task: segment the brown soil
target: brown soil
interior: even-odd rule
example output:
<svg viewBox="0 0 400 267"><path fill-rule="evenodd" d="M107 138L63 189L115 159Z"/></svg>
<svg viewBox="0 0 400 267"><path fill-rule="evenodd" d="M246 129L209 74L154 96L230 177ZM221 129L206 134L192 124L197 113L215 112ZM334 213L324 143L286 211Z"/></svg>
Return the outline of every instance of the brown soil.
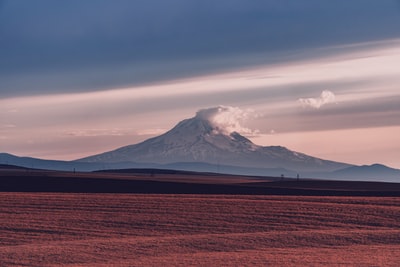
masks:
<svg viewBox="0 0 400 267"><path fill-rule="evenodd" d="M397 266L400 261L400 197L345 197L210 195L97 194L53 193L0 193L0 266L16 265L21 266L57 266L61 265L84 266L269 266Z"/></svg>

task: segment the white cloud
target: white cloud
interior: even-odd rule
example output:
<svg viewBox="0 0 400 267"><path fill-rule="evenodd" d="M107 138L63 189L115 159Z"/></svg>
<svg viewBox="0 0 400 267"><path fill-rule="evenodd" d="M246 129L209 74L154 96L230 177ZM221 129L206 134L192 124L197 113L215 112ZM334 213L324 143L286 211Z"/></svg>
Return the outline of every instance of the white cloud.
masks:
<svg viewBox="0 0 400 267"><path fill-rule="evenodd" d="M318 98L301 98L297 100L302 104L303 107L309 107L313 108L318 109L323 106L330 103L335 103L335 101L336 97L335 97L334 93L328 90L324 90Z"/></svg>
<svg viewBox="0 0 400 267"><path fill-rule="evenodd" d="M209 121L216 131L226 134L229 134L233 132L237 132L244 135L249 136L259 135L259 130L253 130L242 125L246 121L257 116L254 111L250 109L244 110L237 107L225 106L219 105L221 106L204 109L199 110L196 114L196 118L203 119Z"/></svg>

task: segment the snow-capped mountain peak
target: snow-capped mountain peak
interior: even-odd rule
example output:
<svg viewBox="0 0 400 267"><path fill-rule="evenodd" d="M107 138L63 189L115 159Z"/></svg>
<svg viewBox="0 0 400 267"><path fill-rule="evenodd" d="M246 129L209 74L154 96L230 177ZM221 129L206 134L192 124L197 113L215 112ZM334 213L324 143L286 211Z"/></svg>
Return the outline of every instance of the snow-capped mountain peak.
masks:
<svg viewBox="0 0 400 267"><path fill-rule="evenodd" d="M265 147L254 144L247 138L235 131L231 132L227 131L227 127L222 128L207 117L198 113L195 117L181 121L173 128L167 132L159 136L144 141L138 144L126 146L112 151L78 160L82 162L117 162L160 163L162 164L180 162L197 162L228 165L246 167L269 168L284 168L302 171L329 171L346 167L349 165L319 159L281 147L273 146L269 147Z"/></svg>

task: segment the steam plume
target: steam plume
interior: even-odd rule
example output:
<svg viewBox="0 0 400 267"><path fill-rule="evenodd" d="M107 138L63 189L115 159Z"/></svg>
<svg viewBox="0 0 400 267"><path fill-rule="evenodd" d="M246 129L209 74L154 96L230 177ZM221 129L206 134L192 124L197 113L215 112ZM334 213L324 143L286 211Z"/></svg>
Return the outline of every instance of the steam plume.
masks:
<svg viewBox="0 0 400 267"><path fill-rule="evenodd" d="M208 121L213 127L216 132L224 134L229 134L233 132L237 132L244 135L249 136L253 136L259 134L259 130L253 130L243 126L242 124L246 121L256 116L253 110L243 110L237 107L225 106L220 105L220 106L204 109L199 110L196 114L196 118Z"/></svg>

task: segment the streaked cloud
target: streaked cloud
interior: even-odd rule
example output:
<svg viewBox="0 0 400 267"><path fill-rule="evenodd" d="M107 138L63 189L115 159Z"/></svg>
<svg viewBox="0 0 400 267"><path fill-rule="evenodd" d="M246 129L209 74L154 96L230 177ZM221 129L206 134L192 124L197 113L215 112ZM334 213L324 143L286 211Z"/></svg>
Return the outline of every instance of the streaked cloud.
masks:
<svg viewBox="0 0 400 267"><path fill-rule="evenodd" d="M17 126L14 124L3 124L3 126L2 124L0 128L14 128Z"/></svg>
<svg viewBox="0 0 400 267"><path fill-rule="evenodd" d="M90 129L80 130L66 131L64 134L68 136L81 137L86 137L105 136L117 136L128 135L129 131L126 129L110 129L106 128L108 129Z"/></svg>
<svg viewBox="0 0 400 267"><path fill-rule="evenodd" d="M141 136L149 136L160 135L164 133L170 129L154 128L152 129L143 129L135 131L135 134Z"/></svg>
<svg viewBox="0 0 400 267"><path fill-rule="evenodd" d="M301 130L315 130L318 124L320 130L327 126L323 116L336 116L329 128L335 127L339 128L350 127L341 117L362 116L368 112L368 120L357 120L363 123L357 127L376 126L377 122L391 125L395 122L391 119L382 120L373 106L393 107L391 113L396 114L396 104L386 105L392 102L399 96L400 70L396 67L400 59L400 43L392 40L385 45L381 43L376 46L365 49L363 44L353 52L344 51L324 57L273 65L266 65L224 73L180 79L164 83L137 86L128 88L113 88L98 92L71 93L5 98L0 99L0 119L2 124L17 124L22 131L36 131L38 127L45 129L50 133L57 128L68 128L72 130L113 128L124 129L130 128L136 132L142 129L168 129L178 121L194 114L196 110L206 107L222 105L239 107L243 109L253 109L262 115L257 121L259 126L252 127L264 132L274 129L278 132L293 131L302 123ZM327 105L316 114L309 113L306 109L300 110L294 100L306 96L318 96L326 87L335 92L337 105ZM19 111L9 113L10 109Z"/></svg>
<svg viewBox="0 0 400 267"><path fill-rule="evenodd" d="M135 86L140 84L231 71L239 68L286 62L319 53L325 47L340 46L363 42L373 42L400 37L398 6L397 1L389 0L376 1L372 0L335 1L321 0L295 1L223 1L205 0L201 1L173 0L167 2L160 0L136 1L122 0L110 1L106 0L88 1L69 0L61 3L50 0L30 1L4 1L1 6L0 79L1 97L96 91L117 88Z"/></svg>

